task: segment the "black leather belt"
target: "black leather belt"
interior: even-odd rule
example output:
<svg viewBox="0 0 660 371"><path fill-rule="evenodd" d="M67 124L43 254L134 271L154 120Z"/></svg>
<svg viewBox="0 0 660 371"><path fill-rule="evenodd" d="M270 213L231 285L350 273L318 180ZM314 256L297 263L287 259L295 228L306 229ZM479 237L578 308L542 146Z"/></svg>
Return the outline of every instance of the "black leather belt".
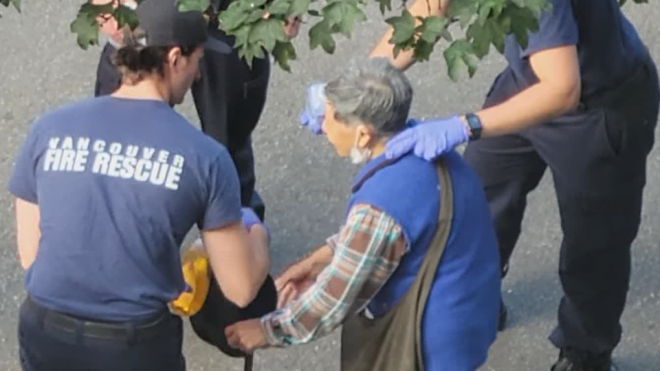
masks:
<svg viewBox="0 0 660 371"><path fill-rule="evenodd" d="M76 318L44 307L36 303L28 296L26 300L26 304L37 313L39 317L43 322L44 326L51 326L57 329L73 333L80 331L80 335L89 337L111 339L145 338L151 337L164 332L158 325L171 315L166 311L158 315L144 321L136 323L129 322L119 323L94 321Z"/></svg>

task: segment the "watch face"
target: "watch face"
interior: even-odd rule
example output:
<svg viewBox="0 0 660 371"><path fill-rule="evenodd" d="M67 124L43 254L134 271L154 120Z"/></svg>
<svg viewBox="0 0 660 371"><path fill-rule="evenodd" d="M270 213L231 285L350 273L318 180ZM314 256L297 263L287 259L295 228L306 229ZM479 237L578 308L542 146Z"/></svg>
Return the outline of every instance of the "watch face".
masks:
<svg viewBox="0 0 660 371"><path fill-rule="evenodd" d="M474 115L475 114L471 114L467 116L468 122L469 125L471 129L479 129L481 128L481 124L479 119L478 116Z"/></svg>
<svg viewBox="0 0 660 371"><path fill-rule="evenodd" d="M481 133L482 127L480 120L477 115L472 114L468 114L470 115L466 115L467 121L471 131L470 140L475 140L479 138Z"/></svg>

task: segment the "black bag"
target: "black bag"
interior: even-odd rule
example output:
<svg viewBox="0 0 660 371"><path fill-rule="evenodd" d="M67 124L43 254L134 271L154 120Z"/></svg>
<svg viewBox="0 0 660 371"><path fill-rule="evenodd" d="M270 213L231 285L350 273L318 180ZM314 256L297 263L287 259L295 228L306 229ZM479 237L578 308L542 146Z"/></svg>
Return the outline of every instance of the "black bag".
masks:
<svg viewBox="0 0 660 371"><path fill-rule="evenodd" d="M229 346L224 332L226 327L237 322L261 317L275 310L277 305L277 293L273 278L269 274L254 300L246 308L240 308L226 298L220 288L209 266L210 281L209 290L205 302L199 311L190 317L192 327L196 334L205 342L216 347L225 354L231 357L237 358L248 357L245 353Z"/></svg>

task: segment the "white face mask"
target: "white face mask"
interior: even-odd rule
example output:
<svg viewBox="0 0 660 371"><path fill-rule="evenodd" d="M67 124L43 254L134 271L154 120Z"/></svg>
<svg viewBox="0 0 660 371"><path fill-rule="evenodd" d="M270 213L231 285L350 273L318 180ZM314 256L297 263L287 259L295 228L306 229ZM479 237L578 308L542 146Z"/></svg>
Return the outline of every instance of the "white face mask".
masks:
<svg viewBox="0 0 660 371"><path fill-rule="evenodd" d="M357 145L359 138L359 132L354 142L354 145L350 152L350 158L352 163L357 165L366 162L370 158L371 154L371 149L358 149Z"/></svg>

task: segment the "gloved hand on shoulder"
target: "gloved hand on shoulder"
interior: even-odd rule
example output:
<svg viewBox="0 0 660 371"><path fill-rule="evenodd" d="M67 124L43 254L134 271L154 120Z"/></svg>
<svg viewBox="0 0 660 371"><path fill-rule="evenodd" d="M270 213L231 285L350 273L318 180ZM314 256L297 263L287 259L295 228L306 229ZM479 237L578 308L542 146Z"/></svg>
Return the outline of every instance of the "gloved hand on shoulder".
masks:
<svg viewBox="0 0 660 371"><path fill-rule="evenodd" d="M469 140L469 131L467 126L459 116L451 116L453 117L437 118L425 120L410 119L406 129L392 138L387 142L385 156L389 159L397 158L404 155L413 150L416 155L430 161L452 150L457 146Z"/></svg>

